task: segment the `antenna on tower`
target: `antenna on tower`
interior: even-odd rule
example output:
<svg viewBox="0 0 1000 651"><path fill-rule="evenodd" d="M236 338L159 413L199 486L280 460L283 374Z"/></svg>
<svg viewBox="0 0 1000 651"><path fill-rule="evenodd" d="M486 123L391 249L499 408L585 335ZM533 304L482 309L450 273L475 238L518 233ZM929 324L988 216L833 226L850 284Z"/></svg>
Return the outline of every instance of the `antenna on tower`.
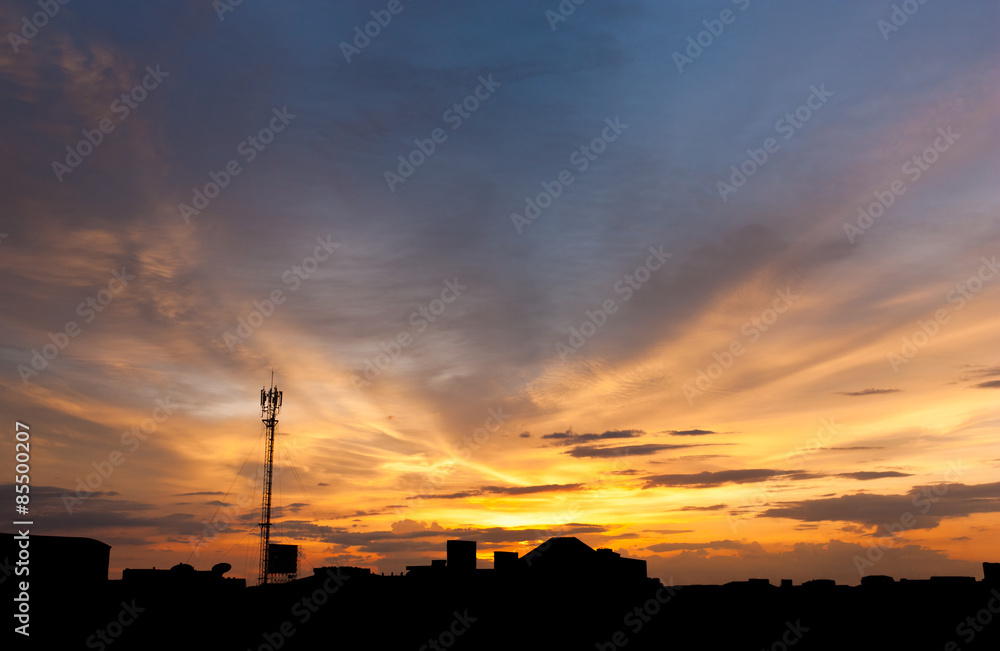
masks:
<svg viewBox="0 0 1000 651"><path fill-rule="evenodd" d="M271 515L271 502L273 471L273 457L275 430L277 422L276 417L282 402L282 393L274 384L272 368L271 388L267 389L261 388L261 416L267 433L264 483L260 522L261 538L259 580L260 585L267 584L271 569L271 546L270 541Z"/></svg>

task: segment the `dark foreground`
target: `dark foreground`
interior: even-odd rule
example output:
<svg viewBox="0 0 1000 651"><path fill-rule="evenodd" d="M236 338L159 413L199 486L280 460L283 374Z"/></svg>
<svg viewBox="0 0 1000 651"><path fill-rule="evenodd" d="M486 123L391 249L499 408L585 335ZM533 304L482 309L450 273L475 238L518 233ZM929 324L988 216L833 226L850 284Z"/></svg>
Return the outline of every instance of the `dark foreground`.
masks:
<svg viewBox="0 0 1000 651"><path fill-rule="evenodd" d="M596 551L569 543L552 546L547 556L522 557L505 569L450 571L444 563L402 576L379 576L357 568L320 568L311 576L282 584L246 588L243 580L223 578L226 568L198 572L184 564L168 570L139 570L116 582L91 574L73 566L56 574L36 573L30 585L30 637L14 634L15 648L139 650L157 649L270 650L410 649L539 650L694 649L755 650L856 649L931 650L1000 649L1000 583L988 563L985 582L955 576L926 581L894 581L887 577L867 577L863 586L838 586L822 581L778 587L762 580L714 586L667 586L632 572L617 574L600 565L562 564L562 557L598 558ZM17 613L20 576L4 575L9 612ZM8 627L18 626L17 619L7 616Z"/></svg>

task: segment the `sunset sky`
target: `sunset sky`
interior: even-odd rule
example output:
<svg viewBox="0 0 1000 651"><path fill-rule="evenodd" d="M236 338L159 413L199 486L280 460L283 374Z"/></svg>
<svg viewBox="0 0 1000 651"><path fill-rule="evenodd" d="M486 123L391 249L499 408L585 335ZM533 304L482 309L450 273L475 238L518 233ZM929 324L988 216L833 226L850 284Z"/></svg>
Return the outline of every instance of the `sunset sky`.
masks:
<svg viewBox="0 0 1000 651"><path fill-rule="evenodd" d="M1000 302L1000 46L994 2L556 2L262 2L70 3L34 26L35 1L4 0L0 7L0 81L2 160L0 368L5 510L11 514L14 421L31 425L32 533L91 537L111 544L111 578L126 568L231 562L234 574L256 581L262 438L258 391L273 378L284 395L276 454L274 539L303 546L303 572L324 565L360 565L388 573L444 556L447 538L478 540L479 567L490 567L495 549L525 552L551 536L566 535L648 561L649 575L677 583L826 578L856 585L863 574L982 576L981 561L1000 561Z"/></svg>

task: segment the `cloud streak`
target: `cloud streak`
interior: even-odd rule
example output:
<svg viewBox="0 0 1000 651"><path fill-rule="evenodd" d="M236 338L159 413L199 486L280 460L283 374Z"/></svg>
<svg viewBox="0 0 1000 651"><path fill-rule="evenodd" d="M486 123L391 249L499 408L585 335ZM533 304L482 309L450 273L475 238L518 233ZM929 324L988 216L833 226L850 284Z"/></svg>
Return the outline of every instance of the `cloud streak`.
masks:
<svg viewBox="0 0 1000 651"><path fill-rule="evenodd" d="M645 482L642 488L669 487L708 488L731 484L757 483L779 478L788 479L802 479L807 478L805 473L794 471L767 469L739 469L741 470L708 471L686 474L665 474L649 476L644 478Z"/></svg>
<svg viewBox="0 0 1000 651"><path fill-rule="evenodd" d="M968 485L957 483L946 483L934 485L916 486L905 494L856 494L837 497L786 503L765 510L757 517L770 518L784 518L810 522L833 521L850 522L869 527L886 527L899 524L912 515L913 523L905 529L928 529L937 528L943 519L967 517L974 514L1000 512L1000 483Z"/></svg>

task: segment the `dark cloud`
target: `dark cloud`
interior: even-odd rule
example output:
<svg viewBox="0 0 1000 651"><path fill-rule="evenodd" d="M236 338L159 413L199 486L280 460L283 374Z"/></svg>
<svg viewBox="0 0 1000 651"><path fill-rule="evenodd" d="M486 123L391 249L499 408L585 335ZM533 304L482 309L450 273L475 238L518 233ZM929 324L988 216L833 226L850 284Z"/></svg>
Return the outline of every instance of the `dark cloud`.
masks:
<svg viewBox="0 0 1000 651"><path fill-rule="evenodd" d="M561 432L543 435L541 439L551 439L560 441L564 445L595 441L625 439L639 437L646 433L642 430L631 430L610 430L599 434L593 433L577 434L569 430L565 432Z"/></svg>
<svg viewBox="0 0 1000 651"><path fill-rule="evenodd" d="M649 529L643 531L647 532L656 533L668 535L673 534L691 533L695 531L691 529Z"/></svg>
<svg viewBox="0 0 1000 651"><path fill-rule="evenodd" d="M364 567L369 566L370 559L364 556L355 554L337 554L323 557L322 561L325 566L343 566ZM422 562L423 558L418 560Z"/></svg>
<svg viewBox="0 0 1000 651"><path fill-rule="evenodd" d="M974 377L985 377L1000 376L1000 366L994 366L992 367L977 367L968 374Z"/></svg>
<svg viewBox="0 0 1000 651"><path fill-rule="evenodd" d="M715 433L714 431L698 429L693 429L689 430L668 430L667 433L676 436L701 436Z"/></svg>
<svg viewBox="0 0 1000 651"><path fill-rule="evenodd" d="M255 524L258 519L251 506L244 508L239 505L212 500L192 506L193 513L164 511L164 507L144 502L110 497L110 492L102 493L96 492L88 497L77 497L75 491L53 486L34 486L32 490L34 514L45 521L45 533L54 535L81 536L124 545L141 545L141 541L154 536L177 543L190 544L200 539L209 540L217 536L246 531L246 525ZM13 491L13 484L0 485L0 496ZM282 510L278 506L274 510L274 519L280 519Z"/></svg>
<svg viewBox="0 0 1000 651"><path fill-rule="evenodd" d="M747 543L729 540L721 540L705 543L689 543L681 542L659 543L646 547L647 550L658 552L670 551L693 550L722 549L743 549L747 547Z"/></svg>
<svg viewBox="0 0 1000 651"><path fill-rule="evenodd" d="M644 488L676 486L703 488L718 486L731 483L740 484L761 482L774 478L785 478L794 479L803 477L803 473L783 470L761 469L742 469L711 472L706 471L690 474L666 474L649 476L645 478Z"/></svg>
<svg viewBox="0 0 1000 651"><path fill-rule="evenodd" d="M864 481L890 477L905 477L912 476L911 474L894 471L856 471L858 472L839 473L834 476L856 479Z"/></svg>
<svg viewBox="0 0 1000 651"><path fill-rule="evenodd" d="M929 529L937 527L942 519L968 516L975 513L1000 512L1000 482L987 484L969 485L957 483L947 483L913 487L907 494L891 495L864 493L828 498L785 503L769 508L757 517L784 518L811 522L830 521L850 522L869 527L891 527L909 529Z"/></svg>
<svg viewBox="0 0 1000 651"><path fill-rule="evenodd" d="M704 506L686 506L677 510L681 511L710 511L721 510L727 508L727 504L714 504L716 505Z"/></svg>
<svg viewBox="0 0 1000 651"><path fill-rule="evenodd" d="M120 536L103 536L100 541L113 547L122 546L148 547L151 543L150 539L143 538Z"/></svg>
<svg viewBox="0 0 1000 651"><path fill-rule="evenodd" d="M199 536L206 526L202 519L208 519L211 513L203 514L202 518L189 513L175 513L160 515L136 515L134 511L143 511L152 510L153 506L128 502L113 502L97 500L88 500L70 515L64 509L45 513L46 532L54 534L100 538L105 534L123 530L148 529L151 533Z"/></svg>
<svg viewBox="0 0 1000 651"><path fill-rule="evenodd" d="M636 456L644 456L667 450L672 450L693 447L697 447L693 445L648 444L630 446L610 447L578 446L566 451L568 455L579 458L602 458Z"/></svg>
<svg viewBox="0 0 1000 651"><path fill-rule="evenodd" d="M309 506L309 503L301 502L297 502L279 506L278 516L282 517L286 514L298 514L304 507ZM274 512L273 506L271 511Z"/></svg>
<svg viewBox="0 0 1000 651"><path fill-rule="evenodd" d="M864 536L869 534L866 528L857 525L851 524L845 524L838 529L842 532L855 534L860 536Z"/></svg>
<svg viewBox="0 0 1000 651"><path fill-rule="evenodd" d="M463 499L471 497L493 494L514 495L522 495L546 492L580 491L586 484L580 483L572 484L553 484L532 486L514 487L484 486L477 489L446 494L431 494L407 497L408 500L421 499Z"/></svg>
<svg viewBox="0 0 1000 651"><path fill-rule="evenodd" d="M855 397L899 392L899 389L883 389L869 388L864 390L849 392L835 392L839 395Z"/></svg>
<svg viewBox="0 0 1000 651"><path fill-rule="evenodd" d="M968 370L958 379L961 381L966 381L1000 376L1000 366L972 366L967 368ZM991 389L1000 388L1000 380L985 380L972 385L968 388Z"/></svg>
<svg viewBox="0 0 1000 651"><path fill-rule="evenodd" d="M330 516L331 521L332 520L367 517L381 515L389 513L395 513L399 509L408 508L403 505L391 505L381 509L360 510L347 514L341 514Z"/></svg>

